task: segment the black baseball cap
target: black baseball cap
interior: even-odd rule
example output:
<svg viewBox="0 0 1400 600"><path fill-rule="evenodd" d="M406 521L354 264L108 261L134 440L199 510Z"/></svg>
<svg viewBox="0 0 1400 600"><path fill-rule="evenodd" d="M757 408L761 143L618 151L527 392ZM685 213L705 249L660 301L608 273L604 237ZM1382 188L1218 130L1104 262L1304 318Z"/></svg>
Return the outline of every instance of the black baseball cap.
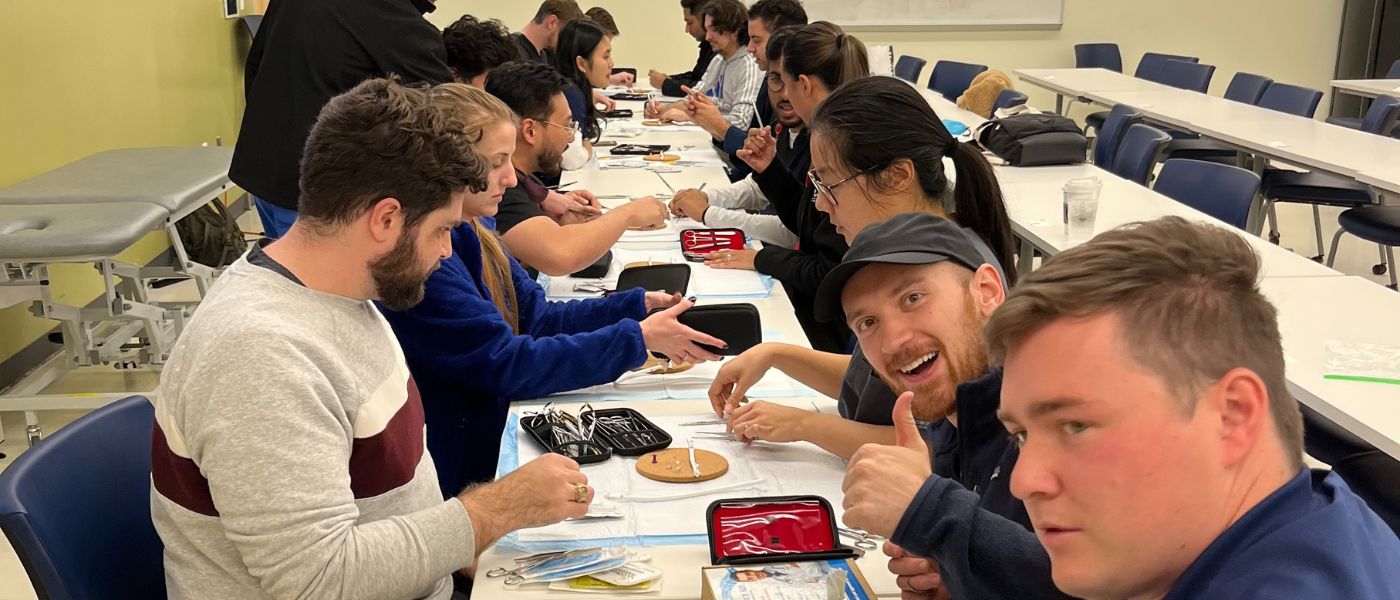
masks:
<svg viewBox="0 0 1400 600"><path fill-rule="evenodd" d="M859 233L840 263L821 282L815 298L815 316L822 321L837 321L845 317L840 297L847 282L860 269L870 264L881 263L915 265L926 265L951 260L974 271L986 262L970 238L959 226L948 220L929 213L917 212L897 215L889 219L869 226Z"/></svg>

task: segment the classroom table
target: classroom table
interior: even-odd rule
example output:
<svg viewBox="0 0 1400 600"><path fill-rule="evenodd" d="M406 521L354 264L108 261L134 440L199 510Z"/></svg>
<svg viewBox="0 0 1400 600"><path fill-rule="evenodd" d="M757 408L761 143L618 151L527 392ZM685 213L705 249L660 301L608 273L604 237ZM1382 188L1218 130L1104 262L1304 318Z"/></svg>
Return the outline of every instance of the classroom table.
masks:
<svg viewBox="0 0 1400 600"><path fill-rule="evenodd" d="M1400 345L1400 295L1368 280L1357 277L1327 278L1306 278L1282 277L1263 280L1261 287L1264 294L1278 310L1278 319L1284 350L1289 391L1299 400L1332 421L1393 457L1400 458L1400 385L1328 379L1324 378L1327 342L1365 343L1392 346Z"/></svg>
<svg viewBox="0 0 1400 600"><path fill-rule="evenodd" d="M1110 107L1123 103L1139 109L1148 119L1215 139L1256 155L1357 179L1368 185L1392 194L1400 193L1400 179L1391 175L1391 167L1400 152L1400 140L1350 129L1259 107L1145 81L1123 74L1101 69L1021 69L1014 71L1020 80L1054 91L1061 97L1067 95Z"/></svg>
<svg viewBox="0 0 1400 600"><path fill-rule="evenodd" d="M1381 95L1387 95L1400 97L1400 79L1354 79L1352 80L1332 80L1330 83L1333 88L1349 94L1369 98L1374 98Z"/></svg>

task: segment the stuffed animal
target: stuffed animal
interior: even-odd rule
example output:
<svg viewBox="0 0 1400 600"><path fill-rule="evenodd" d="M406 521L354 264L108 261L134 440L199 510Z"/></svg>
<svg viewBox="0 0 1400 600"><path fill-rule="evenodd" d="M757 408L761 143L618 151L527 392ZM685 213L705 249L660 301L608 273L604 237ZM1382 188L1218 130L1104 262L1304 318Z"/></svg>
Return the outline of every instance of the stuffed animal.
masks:
<svg viewBox="0 0 1400 600"><path fill-rule="evenodd" d="M987 118L991 117L997 99L1003 90L1013 89L1013 84L1005 73L994 69L990 69L977 75L963 95L958 98L956 103L959 107Z"/></svg>

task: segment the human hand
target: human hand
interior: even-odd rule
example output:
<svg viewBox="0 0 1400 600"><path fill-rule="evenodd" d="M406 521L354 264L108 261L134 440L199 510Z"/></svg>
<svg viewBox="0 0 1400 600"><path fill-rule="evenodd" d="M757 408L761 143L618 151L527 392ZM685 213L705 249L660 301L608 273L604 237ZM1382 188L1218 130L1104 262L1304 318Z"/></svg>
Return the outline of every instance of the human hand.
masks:
<svg viewBox="0 0 1400 600"><path fill-rule="evenodd" d="M611 75L608 82L612 85L627 87L632 86L635 81L635 77L632 73L624 71Z"/></svg>
<svg viewBox="0 0 1400 600"><path fill-rule="evenodd" d="M663 226L669 217L669 211L665 204L653 196L638 198L614 210L624 211L627 216L628 226L632 228L647 229Z"/></svg>
<svg viewBox="0 0 1400 600"><path fill-rule="evenodd" d="M593 92L593 101L595 105L600 104L604 106L604 111L612 111L616 109L616 102L612 99L601 93L601 91L595 89Z"/></svg>
<svg viewBox="0 0 1400 600"><path fill-rule="evenodd" d="M751 129L743 147L735 154L757 173L763 173L772 163L776 156L776 144L769 129L765 127Z"/></svg>
<svg viewBox="0 0 1400 600"><path fill-rule="evenodd" d="M746 249L737 250L725 250L705 255L705 265L717 269L751 270L755 270L754 262L758 250Z"/></svg>
<svg viewBox="0 0 1400 600"><path fill-rule="evenodd" d="M753 401L732 411L726 427L738 440L747 444L757 440L783 443L807 440L808 424L811 416L817 414L802 409L764 401Z"/></svg>
<svg viewBox="0 0 1400 600"><path fill-rule="evenodd" d="M888 540L882 546L883 553L890 558L887 567L890 572L896 576L896 585L901 591L901 600L934 600L943 588L938 564L934 561L909 554L901 547Z"/></svg>
<svg viewBox="0 0 1400 600"><path fill-rule="evenodd" d="M648 316L641 324L644 341L648 349L663 354L673 363L695 363L722 360L719 356L699 347L699 343L721 348L727 346L724 341L695 330L679 322L678 317L694 305L693 300L686 299L667 309Z"/></svg>
<svg viewBox="0 0 1400 600"><path fill-rule="evenodd" d="M682 89L686 91L685 110L688 119L700 126L716 140L723 140L729 129L730 125L712 99L683 85Z"/></svg>
<svg viewBox="0 0 1400 600"><path fill-rule="evenodd" d="M767 343L761 343L732 358L720 368L708 393L714 411L721 416L748 401L745 394L749 388L760 380L773 365L773 346Z"/></svg>
<svg viewBox="0 0 1400 600"><path fill-rule="evenodd" d="M659 90L663 87L664 83L667 78L666 74L653 69L649 71L648 77L652 88Z"/></svg>
<svg viewBox="0 0 1400 600"><path fill-rule="evenodd" d="M669 205L669 209L672 215L688 217L702 224L705 211L709 206L707 193L696 189L691 188L678 191Z"/></svg>
<svg viewBox="0 0 1400 600"><path fill-rule="evenodd" d="M683 123L691 120L688 114L682 108L668 108L660 113L659 118L663 123Z"/></svg>
<svg viewBox="0 0 1400 600"><path fill-rule="evenodd" d="M927 446L917 428L911 410L913 392L905 392L898 397L892 412L895 437L895 445L866 444L857 451L850 461L843 483L845 513L842 518L846 524L886 538L891 536L915 496L932 473Z"/></svg>
<svg viewBox="0 0 1400 600"><path fill-rule="evenodd" d="M588 480L574 460L555 453L548 453L489 483L471 488L458 497L470 515L477 539L476 549L479 553L499 538L512 531L551 524L585 515L594 496L594 490L587 485ZM579 486L586 492L580 501Z"/></svg>
<svg viewBox="0 0 1400 600"><path fill-rule="evenodd" d="M654 310L669 308L679 303L683 298L682 294L678 293L672 294L667 294L663 292L650 291L645 293L645 308L648 313Z"/></svg>
<svg viewBox="0 0 1400 600"><path fill-rule="evenodd" d="M573 199L563 194L553 190L549 190L546 194L545 198L540 202L540 206L544 213L557 221L568 214L571 206L577 206L577 202Z"/></svg>

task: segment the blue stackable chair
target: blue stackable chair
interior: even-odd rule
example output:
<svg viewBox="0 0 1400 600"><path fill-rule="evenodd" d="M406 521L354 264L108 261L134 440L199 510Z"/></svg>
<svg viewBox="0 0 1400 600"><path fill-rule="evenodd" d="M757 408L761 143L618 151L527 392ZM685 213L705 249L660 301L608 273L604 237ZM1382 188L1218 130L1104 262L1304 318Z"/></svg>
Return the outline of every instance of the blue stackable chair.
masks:
<svg viewBox="0 0 1400 600"><path fill-rule="evenodd" d="M1141 112L1130 106L1123 104L1119 104L1109 111L1109 115L1094 141L1093 156L1093 163L1106 170L1112 170L1123 133L1134 124L1141 123L1144 118Z"/></svg>
<svg viewBox="0 0 1400 600"><path fill-rule="evenodd" d="M1118 45L1114 43L1086 43L1074 45L1076 68L1102 68L1122 73L1121 54Z"/></svg>
<svg viewBox="0 0 1400 600"><path fill-rule="evenodd" d="M1154 127L1140 123L1130 126L1123 135L1113 165L1109 170L1118 176L1145 186L1150 179L1152 171L1161 150L1171 139L1168 134Z"/></svg>
<svg viewBox="0 0 1400 600"><path fill-rule="evenodd" d="M1390 283L1387 287L1400 291L1400 282L1397 278L1396 265L1393 248L1400 244L1400 206L1374 205L1348 209L1340 214L1338 221L1341 229L1334 235L1328 259L1328 266L1332 266L1335 260L1336 251L1342 234L1348 233L1381 246L1382 263L1373 267L1372 272L1378 275L1390 271Z"/></svg>
<svg viewBox="0 0 1400 600"><path fill-rule="evenodd" d="M1394 133L1397 119L1400 114L1396 112L1395 107L1398 101L1395 97L1382 95L1374 99L1364 116L1360 118L1332 117L1325 119L1328 123L1354 129L1366 131Z"/></svg>
<svg viewBox="0 0 1400 600"><path fill-rule="evenodd" d="M1301 172L1292 170L1271 168L1264 171L1261 192L1270 227L1268 239L1277 244L1280 239L1277 225L1276 204L1282 202L1310 204L1312 207L1317 254L1311 258L1319 261L1324 258L1320 206L1357 207L1375 203L1376 199L1371 189L1349 178L1321 172ZM1312 117L1322 92L1288 85L1284 94L1277 99L1278 105L1297 110L1307 110L1302 116ZM1380 135L1382 126L1389 122L1394 123L1395 104L1377 101L1382 106L1368 122L1366 132ZM1274 88L1284 84L1275 83L1265 95L1266 100Z"/></svg>
<svg viewBox="0 0 1400 600"><path fill-rule="evenodd" d="M1005 108L1026 104L1028 101L1028 96L1022 92L1012 89L1006 89L1001 92L995 102L994 106L994 110L999 110Z"/></svg>
<svg viewBox="0 0 1400 600"><path fill-rule="evenodd" d="M1241 154L1236 148L1214 140L1204 139L1175 139L1168 147L1163 155L1167 159L1181 159L1200 160L1234 165L1239 163ZM1252 105L1256 104L1273 80L1262 76L1239 71L1232 79L1224 94L1225 99Z"/></svg>
<svg viewBox="0 0 1400 600"><path fill-rule="evenodd" d="M979 74L987 70L987 66L953 61L937 61L934 66L928 88L939 93L950 101L956 101L970 86L974 78Z"/></svg>
<svg viewBox="0 0 1400 600"><path fill-rule="evenodd" d="M14 548L39 597L54 600L144 600L164 598L163 547L152 524L150 512L150 445L154 410L147 398L137 396L123 399L86 414L29 449L0 475L0 527Z"/></svg>
<svg viewBox="0 0 1400 600"><path fill-rule="evenodd" d="M1174 59L1166 60L1159 74L1159 83L1178 88L1202 93L1206 93L1216 68L1212 65L1191 62Z"/></svg>
<svg viewBox="0 0 1400 600"><path fill-rule="evenodd" d="M1179 159L1165 160L1154 186L1155 191L1201 211L1242 230L1246 228L1251 208L1260 187L1260 177L1252 172L1238 167L1209 162Z"/></svg>
<svg viewBox="0 0 1400 600"><path fill-rule="evenodd" d="M1306 87L1277 82L1273 82L1263 93L1256 105L1261 107L1302 117L1312 118L1322 97L1322 92Z"/></svg>
<svg viewBox="0 0 1400 600"><path fill-rule="evenodd" d="M1194 63L1199 61L1199 57L1193 57L1147 52L1142 56L1134 73L1135 77L1146 80L1161 83L1161 73L1168 60L1176 60ZM1108 111L1099 111L1086 116L1086 130L1090 128L1097 129L1101 128L1108 114Z"/></svg>
<svg viewBox="0 0 1400 600"><path fill-rule="evenodd" d="M900 78L912 83L918 83L923 69L928 62L924 59L907 55L903 55L898 58L895 67L895 75Z"/></svg>

